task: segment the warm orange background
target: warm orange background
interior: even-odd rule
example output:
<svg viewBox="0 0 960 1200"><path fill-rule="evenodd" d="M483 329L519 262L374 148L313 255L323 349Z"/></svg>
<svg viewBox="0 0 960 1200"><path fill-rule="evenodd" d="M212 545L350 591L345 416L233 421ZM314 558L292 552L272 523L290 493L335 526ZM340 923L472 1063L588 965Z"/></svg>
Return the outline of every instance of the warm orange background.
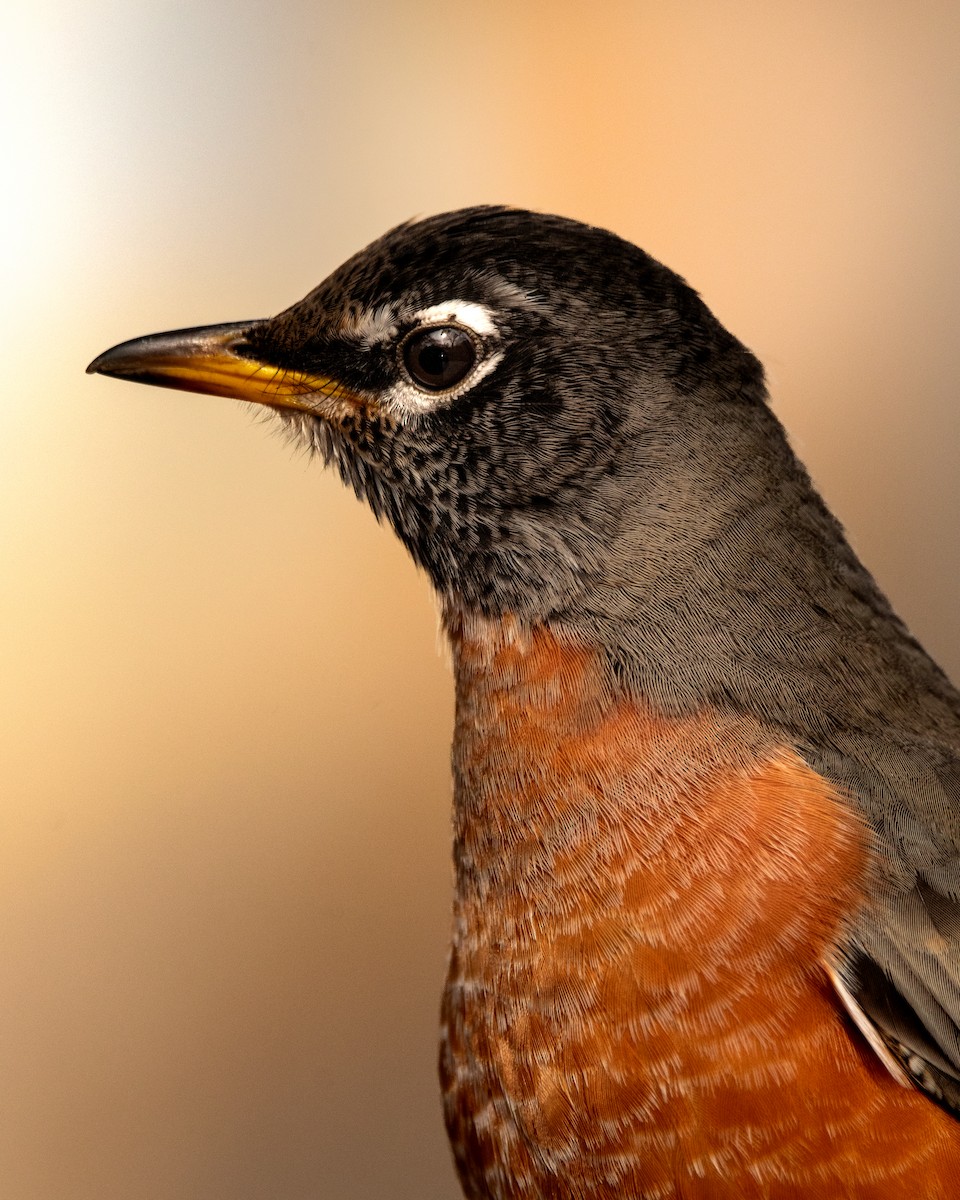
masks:
<svg viewBox="0 0 960 1200"><path fill-rule="evenodd" d="M402 218L481 201L507 201L609 225L678 269L768 365L776 408L861 552L918 634L949 669L958 672L958 414L960 19L955 1L596 3L174 3L52 0L6 13L2 79L9 134L4 140L3 392L0 398L0 821L0 1196L5 1200L433 1200L458 1194L442 1133L433 1061L449 902L447 749L452 697L428 588L393 541L354 500L238 404L84 377L85 362L115 340L159 329L270 314L299 297L348 254Z"/></svg>

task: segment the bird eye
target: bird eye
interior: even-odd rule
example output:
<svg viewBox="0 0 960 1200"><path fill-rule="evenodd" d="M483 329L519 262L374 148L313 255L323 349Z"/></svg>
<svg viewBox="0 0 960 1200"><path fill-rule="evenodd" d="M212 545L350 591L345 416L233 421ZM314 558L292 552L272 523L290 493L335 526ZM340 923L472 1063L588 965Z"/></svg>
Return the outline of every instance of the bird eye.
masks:
<svg viewBox="0 0 960 1200"><path fill-rule="evenodd" d="M450 325L432 327L413 332L402 344L403 363L412 381L421 389L432 392L440 392L454 387L466 377L477 361L477 347L474 338L461 327Z"/></svg>

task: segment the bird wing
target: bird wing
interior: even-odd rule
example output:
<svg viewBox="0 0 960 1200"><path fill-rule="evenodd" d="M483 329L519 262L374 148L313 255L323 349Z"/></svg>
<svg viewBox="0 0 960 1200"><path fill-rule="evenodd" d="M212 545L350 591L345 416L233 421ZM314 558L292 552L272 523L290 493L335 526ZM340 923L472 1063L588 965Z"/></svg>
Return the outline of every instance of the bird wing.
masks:
<svg viewBox="0 0 960 1200"><path fill-rule="evenodd" d="M945 1107L960 1117L960 750L939 740L896 737L865 739L825 757L818 768L854 798L876 833L879 856L869 901L851 928L838 969L845 1004L853 1003L906 1075Z"/></svg>

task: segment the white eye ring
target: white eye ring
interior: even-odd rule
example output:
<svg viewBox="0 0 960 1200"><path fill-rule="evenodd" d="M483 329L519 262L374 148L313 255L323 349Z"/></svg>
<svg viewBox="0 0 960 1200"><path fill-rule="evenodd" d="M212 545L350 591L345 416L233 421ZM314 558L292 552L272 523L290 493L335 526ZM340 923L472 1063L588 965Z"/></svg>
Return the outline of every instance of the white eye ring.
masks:
<svg viewBox="0 0 960 1200"><path fill-rule="evenodd" d="M495 369L503 357L492 309L478 302L454 299L412 312L406 318L413 326L396 347L399 378L379 398L382 406L399 421L424 415L449 404L468 391ZM469 338L474 360L457 380L444 387L441 373L432 383L424 384L411 369L406 359L408 348L412 354L418 338L438 330L457 331L451 338ZM468 344L460 340L460 350L467 351Z"/></svg>

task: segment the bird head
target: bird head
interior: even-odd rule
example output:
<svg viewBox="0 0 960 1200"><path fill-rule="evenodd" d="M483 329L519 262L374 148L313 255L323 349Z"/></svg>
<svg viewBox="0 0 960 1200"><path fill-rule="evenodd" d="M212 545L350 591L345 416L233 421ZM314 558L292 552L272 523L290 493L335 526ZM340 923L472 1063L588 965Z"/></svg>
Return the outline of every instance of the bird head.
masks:
<svg viewBox="0 0 960 1200"><path fill-rule="evenodd" d="M609 233L573 221L505 208L478 207L399 226L353 257L301 301L273 318L151 335L120 344L97 358L87 370L148 383L238 398L271 408L292 432L318 453L392 526L447 601L489 615L547 619L616 574L614 547L652 520L662 528L671 504L692 506L690 461L715 438L718 411L765 408L760 365L717 321L681 279L633 245ZM711 454L714 472L724 470L723 455Z"/></svg>

